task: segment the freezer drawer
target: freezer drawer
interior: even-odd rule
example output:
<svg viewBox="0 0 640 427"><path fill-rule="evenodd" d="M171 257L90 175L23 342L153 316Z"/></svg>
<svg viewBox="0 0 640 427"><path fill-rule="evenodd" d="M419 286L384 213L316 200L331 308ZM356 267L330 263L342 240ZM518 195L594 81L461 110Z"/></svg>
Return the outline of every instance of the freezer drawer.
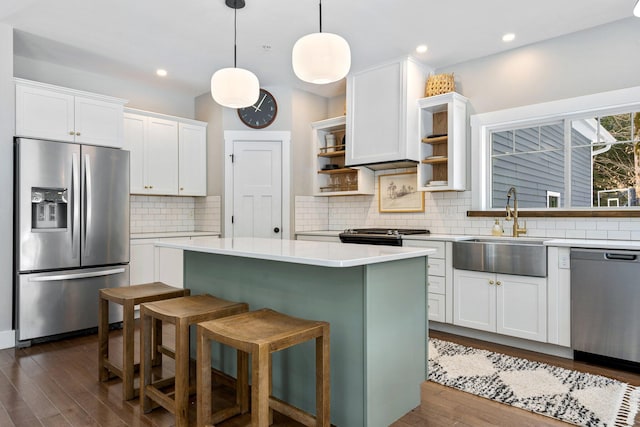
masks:
<svg viewBox="0 0 640 427"><path fill-rule="evenodd" d="M97 327L98 321L98 292L100 288L129 286L129 265L115 265L106 267L57 271L44 273L24 274L18 276L16 294L16 341L19 342ZM117 322L123 320L121 307L114 305L110 310L110 322Z"/></svg>

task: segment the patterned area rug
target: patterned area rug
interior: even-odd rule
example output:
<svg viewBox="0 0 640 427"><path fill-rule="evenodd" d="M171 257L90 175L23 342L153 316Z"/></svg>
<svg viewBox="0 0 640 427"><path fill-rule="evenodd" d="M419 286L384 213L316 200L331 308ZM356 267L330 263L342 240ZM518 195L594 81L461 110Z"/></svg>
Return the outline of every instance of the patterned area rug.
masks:
<svg viewBox="0 0 640 427"><path fill-rule="evenodd" d="M580 426L609 426L623 427L632 426L640 405L640 388L601 376L574 371L541 363L468 347L432 338L429 341L429 380L470 393Z"/></svg>

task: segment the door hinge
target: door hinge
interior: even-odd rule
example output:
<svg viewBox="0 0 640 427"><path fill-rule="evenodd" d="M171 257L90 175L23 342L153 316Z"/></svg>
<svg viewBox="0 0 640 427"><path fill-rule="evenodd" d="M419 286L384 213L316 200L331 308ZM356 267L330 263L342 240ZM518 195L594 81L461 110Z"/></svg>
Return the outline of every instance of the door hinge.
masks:
<svg viewBox="0 0 640 427"><path fill-rule="evenodd" d="M232 214L231 221L232 225L234 222L234 217Z"/></svg>
<svg viewBox="0 0 640 427"><path fill-rule="evenodd" d="M235 154L230 154L232 164L233 162L234 164L234 158L235 160L234 155Z"/></svg>

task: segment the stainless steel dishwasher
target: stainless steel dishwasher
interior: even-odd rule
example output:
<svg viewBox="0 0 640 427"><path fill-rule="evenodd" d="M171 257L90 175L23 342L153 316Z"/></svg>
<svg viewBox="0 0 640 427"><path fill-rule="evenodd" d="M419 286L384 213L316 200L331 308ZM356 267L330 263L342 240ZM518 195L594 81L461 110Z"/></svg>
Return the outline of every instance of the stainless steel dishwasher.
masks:
<svg viewBox="0 0 640 427"><path fill-rule="evenodd" d="M632 366L640 362L640 251L592 249L583 249L571 248L571 335L572 347L578 358L591 355L598 355L632 362Z"/></svg>

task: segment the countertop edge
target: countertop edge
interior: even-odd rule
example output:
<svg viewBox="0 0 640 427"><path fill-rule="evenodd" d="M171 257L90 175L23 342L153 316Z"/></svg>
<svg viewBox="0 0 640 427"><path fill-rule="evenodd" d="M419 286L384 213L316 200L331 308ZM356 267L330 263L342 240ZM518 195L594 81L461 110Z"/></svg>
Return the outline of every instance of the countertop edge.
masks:
<svg viewBox="0 0 640 427"><path fill-rule="evenodd" d="M386 254L356 257L343 260L313 256L302 256L254 251L242 249L231 249L223 247L207 245L203 242L183 241L165 241L159 240L154 242L155 246L171 248L197 252L266 260L318 266L339 268L361 266L426 256L433 254L437 251L431 248L410 248L406 247L401 251ZM290 240L296 245L305 245L308 249L312 245L328 248L327 244L342 246L339 242L315 242ZM215 243L222 246L227 239L218 239ZM377 250L379 246L371 246ZM371 245L358 245L362 247Z"/></svg>
<svg viewBox="0 0 640 427"><path fill-rule="evenodd" d="M220 236L221 232L205 232L201 231L195 232L162 232L140 233L136 233L130 234L130 240L147 239L151 239L181 237L189 237L212 236Z"/></svg>

